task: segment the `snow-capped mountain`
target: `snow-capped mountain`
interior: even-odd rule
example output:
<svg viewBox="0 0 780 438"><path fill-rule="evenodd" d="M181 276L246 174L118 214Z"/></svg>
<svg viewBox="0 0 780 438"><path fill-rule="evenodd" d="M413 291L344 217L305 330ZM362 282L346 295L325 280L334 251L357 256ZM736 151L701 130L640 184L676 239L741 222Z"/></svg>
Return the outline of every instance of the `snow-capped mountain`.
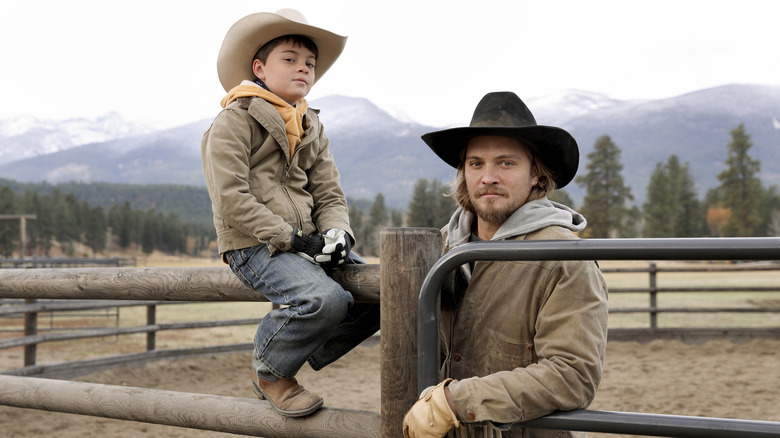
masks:
<svg viewBox="0 0 780 438"><path fill-rule="evenodd" d="M561 92L525 100L526 105L531 109L538 124L545 125L559 126L564 124L570 119L623 106L627 104L642 102L643 101L623 101L614 99L602 94L579 90L569 90Z"/></svg>
<svg viewBox="0 0 780 438"><path fill-rule="evenodd" d="M130 137L149 134L153 131L146 127L124 121L118 113L110 113L106 115L92 119L70 119L62 121L43 120L30 116L23 116L0 120L0 164L37 156L50 154L87 144L105 142Z"/></svg>
<svg viewBox="0 0 780 438"><path fill-rule="evenodd" d="M780 87L745 85L732 85L697 91L669 99L626 101L616 100L594 93L574 91L526 101L539 124L558 126L568 130L577 140L580 150L579 175L584 173L588 158L598 137L608 135L621 151L622 175L639 205L643 202L648 181L657 163L664 162L673 154L689 166L701 199L709 189L718 185L717 175L724 169L732 129L743 123L753 145L749 152L752 157L761 161L761 177L765 186L780 185ZM423 178L449 182L455 172L435 156L419 138L423 133L440 129L397 119L366 99L332 96L310 102L312 106L320 109L332 152L338 164L344 189L352 199L371 199L382 192L389 207L405 208L417 180ZM57 152L25 158L18 146L8 149L5 123L0 131L0 152L12 151L13 163L0 164L0 177L21 182L47 181L53 183L72 181L137 184L168 183L204 186L200 158L200 139L211 120L204 120L173 129L67 148L61 145ZM41 124L28 128L30 144L41 139L40 132L46 132L54 138L60 135L75 143L74 131ZM583 189L574 183L565 188L577 203L584 197ZM117 135L118 129L106 129L106 135ZM20 142L28 133L11 137ZM47 150L41 144L35 151Z"/></svg>

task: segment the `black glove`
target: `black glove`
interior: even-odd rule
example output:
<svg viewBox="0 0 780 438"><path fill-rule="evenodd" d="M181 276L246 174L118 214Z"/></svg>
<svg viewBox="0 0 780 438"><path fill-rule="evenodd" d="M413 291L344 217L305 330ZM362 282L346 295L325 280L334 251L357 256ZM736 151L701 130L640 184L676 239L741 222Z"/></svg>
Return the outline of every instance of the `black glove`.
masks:
<svg viewBox="0 0 780 438"><path fill-rule="evenodd" d="M301 229L294 228L292 233L291 244L292 248L296 251L296 254L311 262L312 263L317 264L314 258L316 255L322 253L323 248L325 245L323 238L320 234L316 233L306 236Z"/></svg>
<svg viewBox="0 0 780 438"><path fill-rule="evenodd" d="M322 236L325 244L321 253L314 257L315 262L320 264L327 269L333 269L345 263L348 258L351 248L354 242L351 236L342 229L332 228L324 232Z"/></svg>

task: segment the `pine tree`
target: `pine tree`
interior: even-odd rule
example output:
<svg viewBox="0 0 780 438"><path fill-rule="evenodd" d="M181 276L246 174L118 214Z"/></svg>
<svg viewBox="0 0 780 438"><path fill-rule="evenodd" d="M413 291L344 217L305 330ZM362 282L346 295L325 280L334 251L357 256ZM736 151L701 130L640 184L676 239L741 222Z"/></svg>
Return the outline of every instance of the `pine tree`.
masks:
<svg viewBox="0 0 780 438"><path fill-rule="evenodd" d="M91 208L85 203L88 213L85 217L84 230L84 242L92 251L93 257L104 250L106 243L107 220L103 208L99 206Z"/></svg>
<svg viewBox="0 0 780 438"><path fill-rule="evenodd" d="M366 228L366 237L363 250L367 255L374 256L378 256L380 251L379 244L379 234L381 230L386 224L389 217L387 209L385 205L385 199L383 193L377 194L369 212L368 221Z"/></svg>
<svg viewBox="0 0 780 438"><path fill-rule="evenodd" d="M428 221L430 217L429 208L429 204L428 179L418 179L413 190L412 198L409 203L407 211L407 225L411 227L425 227L430 226Z"/></svg>
<svg viewBox="0 0 780 438"><path fill-rule="evenodd" d="M628 216L629 210L626 205L626 201L633 200L630 190L624 183L621 173L623 167L620 161L620 150L606 134L596 140L593 152L588 154L587 174L576 177L575 182L586 189L586 194L581 211L588 221L588 236L596 238L616 237L628 233Z"/></svg>
<svg viewBox="0 0 780 438"><path fill-rule="evenodd" d="M43 254L48 256L51 248L54 237L55 214L52 209L52 204L49 196L41 196L36 192L28 190L22 198L22 211L26 213L35 215L36 219L28 224L27 230L29 241L28 249L33 254Z"/></svg>
<svg viewBox="0 0 780 438"><path fill-rule="evenodd" d="M0 220L0 255L8 258L12 257L13 251L17 249L19 228L18 221L12 220ZM12 190L6 186L0 187L0 214L19 214L15 209L16 198Z"/></svg>
<svg viewBox="0 0 780 438"><path fill-rule="evenodd" d="M704 224L701 206L697 198L694 180L688 170L688 164L681 165L677 156L672 154L665 165L658 163L655 170L651 176L644 205L644 216L646 223L644 232L647 237L694 237L701 236L704 232Z"/></svg>
<svg viewBox="0 0 780 438"><path fill-rule="evenodd" d="M407 226L414 227L427 227L440 228L447 224L452 214L455 210L457 206L454 200L451 196L447 196L448 186L435 179L431 181L424 179L419 179L416 184L413 192L412 199L409 204L407 214Z"/></svg>
<svg viewBox="0 0 780 438"><path fill-rule="evenodd" d="M448 195L448 186L439 182L436 178L432 183L430 192L433 199L434 213L432 216L432 223L428 226L436 228L441 228L447 224L457 207L454 197Z"/></svg>
<svg viewBox="0 0 780 438"><path fill-rule="evenodd" d="M365 213L358 207L354 205L349 205L349 214L350 226L353 230L355 241L355 246L351 249L359 254L363 253L366 245L367 234L365 228Z"/></svg>
<svg viewBox="0 0 780 438"><path fill-rule="evenodd" d="M391 223L393 227L403 227L404 222L403 221L403 216L402 212L395 209L391 211L390 218L390 223Z"/></svg>
<svg viewBox="0 0 780 438"><path fill-rule="evenodd" d="M137 225L136 214L132 209L129 202L125 202L121 205L112 205L109 211L108 218L109 225L112 229L113 234L119 238L119 246L124 249L128 248L131 243L138 240L137 237L140 233L136 231Z"/></svg>
<svg viewBox="0 0 780 438"><path fill-rule="evenodd" d="M82 228L82 211L77 198L72 194L63 194L59 190L55 190L52 196L52 203L57 214L57 218L54 225L55 237L64 253L72 255L72 242L80 241L80 235Z"/></svg>
<svg viewBox="0 0 780 438"><path fill-rule="evenodd" d="M371 228L378 229L384 226L388 220L389 216L385 203L385 199L384 194L380 193L376 195L375 200L370 210L369 217L369 221Z"/></svg>
<svg viewBox="0 0 780 438"><path fill-rule="evenodd" d="M745 132L744 125L740 124L730 132L733 141L728 145L729 153L725 163L727 168L717 176L721 184L719 188L723 197L723 206L731 210L731 214L723 230L725 236L744 237L754 236L760 223L758 212L764 189L756 175L760 172L760 161L751 159L748 152L752 145L749 135Z"/></svg>
<svg viewBox="0 0 780 438"><path fill-rule="evenodd" d="M644 235L647 237L672 237L671 215L672 216L671 210L675 208L667 197L669 192L669 181L665 166L658 162L651 176L647 187L646 200L643 207L645 222Z"/></svg>
<svg viewBox="0 0 780 438"><path fill-rule="evenodd" d="M155 244L156 240L156 234L153 212L150 211L143 219L142 223L143 221L141 236L141 245L143 253L147 254L151 254L154 250L156 246Z"/></svg>

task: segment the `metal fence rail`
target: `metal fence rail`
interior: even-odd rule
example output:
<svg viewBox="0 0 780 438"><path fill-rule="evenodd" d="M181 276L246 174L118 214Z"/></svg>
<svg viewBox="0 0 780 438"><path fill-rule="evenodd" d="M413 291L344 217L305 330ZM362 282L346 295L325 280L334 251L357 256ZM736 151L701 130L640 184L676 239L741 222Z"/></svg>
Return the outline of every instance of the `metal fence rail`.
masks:
<svg viewBox="0 0 780 438"><path fill-rule="evenodd" d="M597 239L542 241L504 241L468 243L455 248L439 259L426 276L419 294L417 327L418 345L418 393L437 383L439 354L438 335L438 301L441 288L447 276L463 264L478 261L559 260L780 260L780 238L697 238L693 239ZM537 428L684 437L780 437L780 423L769 422L660 415L652 415L577 410L551 414L522 424Z"/></svg>

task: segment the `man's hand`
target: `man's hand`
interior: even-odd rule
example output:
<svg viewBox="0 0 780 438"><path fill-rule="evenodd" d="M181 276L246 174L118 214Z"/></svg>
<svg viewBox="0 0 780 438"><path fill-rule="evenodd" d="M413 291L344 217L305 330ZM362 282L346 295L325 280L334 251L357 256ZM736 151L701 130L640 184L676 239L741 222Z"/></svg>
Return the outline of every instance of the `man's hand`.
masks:
<svg viewBox="0 0 780 438"><path fill-rule="evenodd" d="M322 253L325 243L321 235L317 233L306 236L301 229L294 228L291 239L291 246L296 252L296 254L304 258L312 263L317 264L315 260L315 256Z"/></svg>
<svg viewBox="0 0 780 438"><path fill-rule="evenodd" d="M324 240L324 246L321 253L315 256L313 260L327 268L332 269L344 264L347 259L353 243L352 237L344 230L336 228L332 228L325 231L322 236Z"/></svg>
<svg viewBox="0 0 780 438"><path fill-rule="evenodd" d="M448 378L437 385L428 388L423 391L419 399L406 414L403 421L403 432L404 438L442 438L454 427L460 427L461 424L447 402L445 392L445 386L453 380Z"/></svg>

